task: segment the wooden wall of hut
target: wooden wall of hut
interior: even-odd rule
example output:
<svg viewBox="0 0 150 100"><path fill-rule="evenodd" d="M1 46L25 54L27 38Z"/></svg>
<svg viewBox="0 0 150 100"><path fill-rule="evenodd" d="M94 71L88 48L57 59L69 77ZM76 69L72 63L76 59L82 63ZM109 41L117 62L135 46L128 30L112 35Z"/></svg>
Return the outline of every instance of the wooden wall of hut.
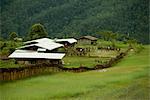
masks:
<svg viewBox="0 0 150 100"><path fill-rule="evenodd" d="M86 44L91 45L91 40L87 39L79 39L78 42L78 44L85 44L88 45Z"/></svg>

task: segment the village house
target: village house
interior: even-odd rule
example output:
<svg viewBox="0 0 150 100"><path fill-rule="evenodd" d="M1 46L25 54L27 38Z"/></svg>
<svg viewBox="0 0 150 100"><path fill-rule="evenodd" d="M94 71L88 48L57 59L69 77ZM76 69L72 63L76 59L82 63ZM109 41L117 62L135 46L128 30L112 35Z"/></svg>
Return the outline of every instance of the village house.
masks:
<svg viewBox="0 0 150 100"><path fill-rule="evenodd" d="M78 39L78 44L82 44L91 45L95 45L98 39L98 38L91 36L83 36Z"/></svg>
<svg viewBox="0 0 150 100"><path fill-rule="evenodd" d="M61 53L57 51L59 50L57 49L65 47L64 46L64 45L57 43L56 44L53 40L46 38L41 38L43 39L31 40L33 41L28 41L24 43L25 45L21 47L17 48L18 49L14 51L9 57L10 58L16 59L16 60L18 63L27 65L34 64L40 64L44 63L51 64L62 64L61 58L62 59L65 55L65 53Z"/></svg>

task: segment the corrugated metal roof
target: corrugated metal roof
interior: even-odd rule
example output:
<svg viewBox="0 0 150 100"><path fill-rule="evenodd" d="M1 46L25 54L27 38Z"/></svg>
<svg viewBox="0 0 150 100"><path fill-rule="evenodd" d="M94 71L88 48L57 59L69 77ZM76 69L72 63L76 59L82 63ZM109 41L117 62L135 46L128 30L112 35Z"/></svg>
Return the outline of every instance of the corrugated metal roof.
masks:
<svg viewBox="0 0 150 100"><path fill-rule="evenodd" d="M65 42L66 41L70 43L71 44L77 42L77 40L73 38L69 38L67 39L57 39L54 41L59 42Z"/></svg>
<svg viewBox="0 0 150 100"><path fill-rule="evenodd" d="M20 53L31 53L36 52L38 51L28 50L16 50L13 52Z"/></svg>
<svg viewBox="0 0 150 100"><path fill-rule="evenodd" d="M61 59L66 55L63 53L41 53L33 51L32 53L32 51L22 50L17 50L13 52L9 57L10 58L33 58L46 59Z"/></svg>
<svg viewBox="0 0 150 100"><path fill-rule="evenodd" d="M65 46L64 45L57 43L53 42L49 42L47 41L45 42L41 42L33 44L27 45L17 48L18 49L29 47L37 46L38 47L45 49L51 50L61 47Z"/></svg>
<svg viewBox="0 0 150 100"><path fill-rule="evenodd" d="M43 38L34 40L28 41L23 43L25 44L32 43L32 42L39 43L40 42L41 43L45 43L54 42L54 40L47 38Z"/></svg>

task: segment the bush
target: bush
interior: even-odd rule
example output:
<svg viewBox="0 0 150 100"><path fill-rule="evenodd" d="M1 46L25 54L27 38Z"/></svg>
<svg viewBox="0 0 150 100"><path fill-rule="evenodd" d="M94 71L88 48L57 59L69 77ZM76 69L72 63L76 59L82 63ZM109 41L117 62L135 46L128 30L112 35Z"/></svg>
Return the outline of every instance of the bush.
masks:
<svg viewBox="0 0 150 100"><path fill-rule="evenodd" d="M9 48L6 47L2 49L0 53L0 55L4 56L5 55L9 55L10 53L10 52Z"/></svg>
<svg viewBox="0 0 150 100"><path fill-rule="evenodd" d="M0 45L1 52L0 50L0 55L5 56L3 55L7 56L14 51L15 51L15 50L17 47L22 45L22 42L8 41L2 42L1 40Z"/></svg>

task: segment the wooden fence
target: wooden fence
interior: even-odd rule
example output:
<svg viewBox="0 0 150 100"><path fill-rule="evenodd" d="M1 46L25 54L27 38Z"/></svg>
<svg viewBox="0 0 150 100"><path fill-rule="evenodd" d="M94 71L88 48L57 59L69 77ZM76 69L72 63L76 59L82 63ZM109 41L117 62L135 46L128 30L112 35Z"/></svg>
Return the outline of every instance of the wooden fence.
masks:
<svg viewBox="0 0 150 100"><path fill-rule="evenodd" d="M126 55L129 50L125 51L127 52L121 53L117 56L116 57L111 59L105 64L101 65L97 65L91 68L89 68L85 66L81 66L78 68L66 68L62 66L58 65L51 65L45 64L33 66L24 67L12 68L0 68L0 80L15 80L24 78L28 77L42 74L46 73L55 72L83 72L93 70L101 69L110 67L114 64L116 63Z"/></svg>

